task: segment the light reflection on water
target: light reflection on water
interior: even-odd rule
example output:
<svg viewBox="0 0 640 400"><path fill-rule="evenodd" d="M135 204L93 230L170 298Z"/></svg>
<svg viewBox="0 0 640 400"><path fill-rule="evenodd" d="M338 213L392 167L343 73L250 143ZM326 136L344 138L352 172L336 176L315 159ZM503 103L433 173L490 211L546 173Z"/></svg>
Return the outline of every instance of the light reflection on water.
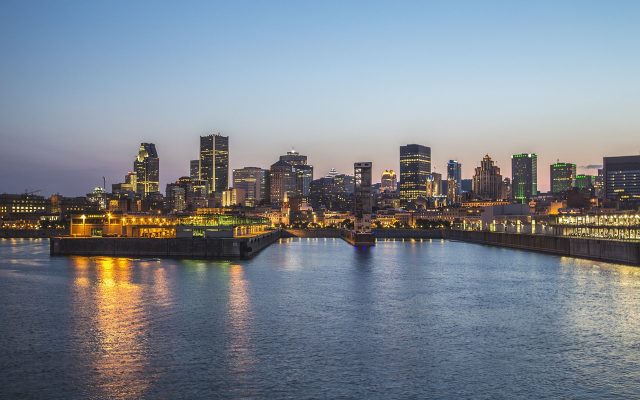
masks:
<svg viewBox="0 0 640 400"><path fill-rule="evenodd" d="M353 248L342 241L322 239L305 240L291 239L276 243L251 260L221 262L202 260L156 260L101 257L48 257L46 241L0 240L0 398L30 397L67 399L80 398L379 398L472 397L587 398L640 397L640 268L440 240L380 241L375 248Z"/></svg>

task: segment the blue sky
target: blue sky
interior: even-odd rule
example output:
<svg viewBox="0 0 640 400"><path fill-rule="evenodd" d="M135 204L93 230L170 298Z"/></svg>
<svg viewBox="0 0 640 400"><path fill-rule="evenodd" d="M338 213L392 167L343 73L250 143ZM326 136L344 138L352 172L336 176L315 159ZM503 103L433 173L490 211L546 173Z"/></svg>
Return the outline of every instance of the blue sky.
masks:
<svg viewBox="0 0 640 400"><path fill-rule="evenodd" d="M485 153L492 155L506 176L510 176L510 153L535 152L539 155L539 182L542 190L548 189L548 165L558 159L583 166L602 163L602 156L640 153L640 1L507 1L385 2L275 1L271 2L51 1L3 1L0 6L0 192L20 192L27 188L72 195L85 193L106 178L108 184L118 182L130 168L140 142L155 142L161 159L162 185L188 173L188 161L197 156L199 135L218 131L230 137L231 167L267 166L292 147L309 156L317 178L326 174L331 167L350 173L354 161L373 161L376 175L386 168L398 169L398 146L411 142L431 146L435 171L444 172L447 159L454 158L463 163L463 176L469 178Z"/></svg>

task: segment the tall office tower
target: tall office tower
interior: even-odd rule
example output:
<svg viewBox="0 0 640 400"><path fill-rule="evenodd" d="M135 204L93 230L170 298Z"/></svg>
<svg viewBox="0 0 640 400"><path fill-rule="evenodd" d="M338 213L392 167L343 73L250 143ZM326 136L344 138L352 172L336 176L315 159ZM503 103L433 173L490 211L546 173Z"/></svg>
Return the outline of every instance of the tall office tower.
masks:
<svg viewBox="0 0 640 400"><path fill-rule="evenodd" d="M372 205L373 201L372 196L372 162L355 162L354 167L355 199L354 202L354 218L355 216L354 228L356 232L371 232L371 221Z"/></svg>
<svg viewBox="0 0 640 400"><path fill-rule="evenodd" d="M391 192L396 191L397 187L397 180L396 173L392 170L385 170L381 177L381 184L380 188L381 192L389 191Z"/></svg>
<svg viewBox="0 0 640 400"><path fill-rule="evenodd" d="M186 210L187 198L188 193L184 186L179 182L174 183L170 183L166 185L165 209L170 212L178 212Z"/></svg>
<svg viewBox="0 0 640 400"><path fill-rule="evenodd" d="M426 187L427 176L431 173L431 149L426 146L415 144L409 144L404 146L400 146L400 200L405 204L420 197L427 198Z"/></svg>
<svg viewBox="0 0 640 400"><path fill-rule="evenodd" d="M426 187L426 194L428 198L439 196L442 194L442 175L438 173L432 172L427 176Z"/></svg>
<svg viewBox="0 0 640 400"><path fill-rule="evenodd" d="M447 167L447 197L450 203L458 203L462 189L462 175L461 171L462 165L455 160L449 160Z"/></svg>
<svg viewBox="0 0 640 400"><path fill-rule="evenodd" d="M307 164L307 156L300 154L294 150L291 150L285 155L280 156L280 160L289 164L293 167L296 178L296 188L295 192L290 194L300 196L308 196L310 191L310 185L313 178L313 166Z"/></svg>
<svg viewBox="0 0 640 400"><path fill-rule="evenodd" d="M245 201L246 205L255 207L264 201L268 201L268 186L267 188L269 171L258 167L245 167L243 168L233 170L233 187L235 188L244 190L245 194Z"/></svg>
<svg viewBox="0 0 640 400"><path fill-rule="evenodd" d="M511 199L512 197L512 187L510 178L506 177L503 179L502 188L502 194L500 198L504 200Z"/></svg>
<svg viewBox="0 0 640 400"><path fill-rule="evenodd" d="M640 154L633 156L603 157L603 164L604 186L604 198L608 200L617 201L625 208L628 206L634 207L640 204Z"/></svg>
<svg viewBox="0 0 640 400"><path fill-rule="evenodd" d="M284 201L285 197L288 197L296 193L296 174L292 165L285 161L279 160L279 161L271 165L269 174L270 184L270 200L272 205L281 205Z"/></svg>
<svg viewBox="0 0 640 400"><path fill-rule="evenodd" d="M200 161L199 159L197 160L190 160L190 178L193 180L199 180L200 178Z"/></svg>
<svg viewBox="0 0 640 400"><path fill-rule="evenodd" d="M603 168L600 168L596 177L595 178L594 184L595 194L599 199L604 199L605 197L605 188L604 190L605 185L604 170Z"/></svg>
<svg viewBox="0 0 640 400"><path fill-rule="evenodd" d="M134 163L134 169L136 176L136 194L145 197L152 193L159 192L159 160L155 145L152 143L141 143L137 157Z"/></svg>
<svg viewBox="0 0 640 400"><path fill-rule="evenodd" d="M462 192L472 192L473 184L473 179L463 179L461 184Z"/></svg>
<svg viewBox="0 0 640 400"><path fill-rule="evenodd" d="M551 191L553 194L557 194L565 192L571 189L575 185L576 173L576 164L570 163L562 163L558 162L550 165L550 175Z"/></svg>
<svg viewBox="0 0 640 400"><path fill-rule="evenodd" d="M516 154L512 156L512 193L513 199L523 203L531 199L532 197L537 195L537 155L534 153L524 153L522 154Z"/></svg>
<svg viewBox="0 0 640 400"><path fill-rule="evenodd" d="M291 150L285 155L280 156L280 161L284 161L292 165L307 165L307 156L299 154L296 150Z"/></svg>
<svg viewBox="0 0 640 400"><path fill-rule="evenodd" d="M229 162L229 138L218 134L205 136L200 136L200 179L204 180L208 183L209 194L214 194L221 198L222 192L228 188Z"/></svg>
<svg viewBox="0 0 640 400"><path fill-rule="evenodd" d="M579 174L577 175L576 176L575 183L575 187L581 189L587 189L593 187L595 182L596 177L592 175L583 174Z"/></svg>
<svg viewBox="0 0 640 400"><path fill-rule="evenodd" d="M479 166L475 168L475 174L473 177L473 181L472 188L474 193L478 198L488 200L496 200L502 198L502 178L499 167L496 166L489 155L485 155Z"/></svg>

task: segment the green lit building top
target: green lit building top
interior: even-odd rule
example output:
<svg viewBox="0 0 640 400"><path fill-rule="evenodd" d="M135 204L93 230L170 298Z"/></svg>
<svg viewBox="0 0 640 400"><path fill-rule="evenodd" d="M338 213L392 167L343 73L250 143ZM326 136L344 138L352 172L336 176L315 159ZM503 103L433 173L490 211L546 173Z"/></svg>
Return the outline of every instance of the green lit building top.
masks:
<svg viewBox="0 0 640 400"><path fill-rule="evenodd" d="M537 186L537 155L534 153L524 153L520 154L516 154L512 156L512 198L520 202L525 202L529 200L538 193Z"/></svg>

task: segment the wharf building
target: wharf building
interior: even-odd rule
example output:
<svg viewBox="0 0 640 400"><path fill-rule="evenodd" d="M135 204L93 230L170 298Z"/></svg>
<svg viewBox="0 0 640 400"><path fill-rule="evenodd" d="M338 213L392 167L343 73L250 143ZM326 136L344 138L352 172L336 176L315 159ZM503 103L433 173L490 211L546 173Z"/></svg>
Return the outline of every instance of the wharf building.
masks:
<svg viewBox="0 0 640 400"><path fill-rule="evenodd" d="M558 162L550 165L550 172L551 192L554 194L560 194L568 191L575 186L576 176L576 164L570 163L564 163Z"/></svg>
<svg viewBox="0 0 640 400"><path fill-rule="evenodd" d="M399 189L401 203L406 204L420 198L427 198L427 193L426 183L428 175L431 173L431 151L430 147L417 144L408 144L400 147L400 180Z"/></svg>
<svg viewBox="0 0 640 400"><path fill-rule="evenodd" d="M528 201L537 195L537 155L534 153L524 153L512 155L512 195L514 200L523 203Z"/></svg>
<svg viewBox="0 0 640 400"><path fill-rule="evenodd" d="M229 187L229 140L228 136L223 136L218 133L200 137L199 179L206 181L208 188L209 194L217 198L215 199L221 200L223 191Z"/></svg>
<svg viewBox="0 0 640 400"><path fill-rule="evenodd" d="M629 156L603 157L604 194L604 199L617 202L621 208L637 208L640 204L640 155Z"/></svg>
<svg viewBox="0 0 640 400"><path fill-rule="evenodd" d="M474 194L477 198L485 200L497 200L501 198L503 193L502 186L503 182L499 167L496 165L489 155L485 155L479 166L475 168L475 173L473 177L472 188Z"/></svg>

